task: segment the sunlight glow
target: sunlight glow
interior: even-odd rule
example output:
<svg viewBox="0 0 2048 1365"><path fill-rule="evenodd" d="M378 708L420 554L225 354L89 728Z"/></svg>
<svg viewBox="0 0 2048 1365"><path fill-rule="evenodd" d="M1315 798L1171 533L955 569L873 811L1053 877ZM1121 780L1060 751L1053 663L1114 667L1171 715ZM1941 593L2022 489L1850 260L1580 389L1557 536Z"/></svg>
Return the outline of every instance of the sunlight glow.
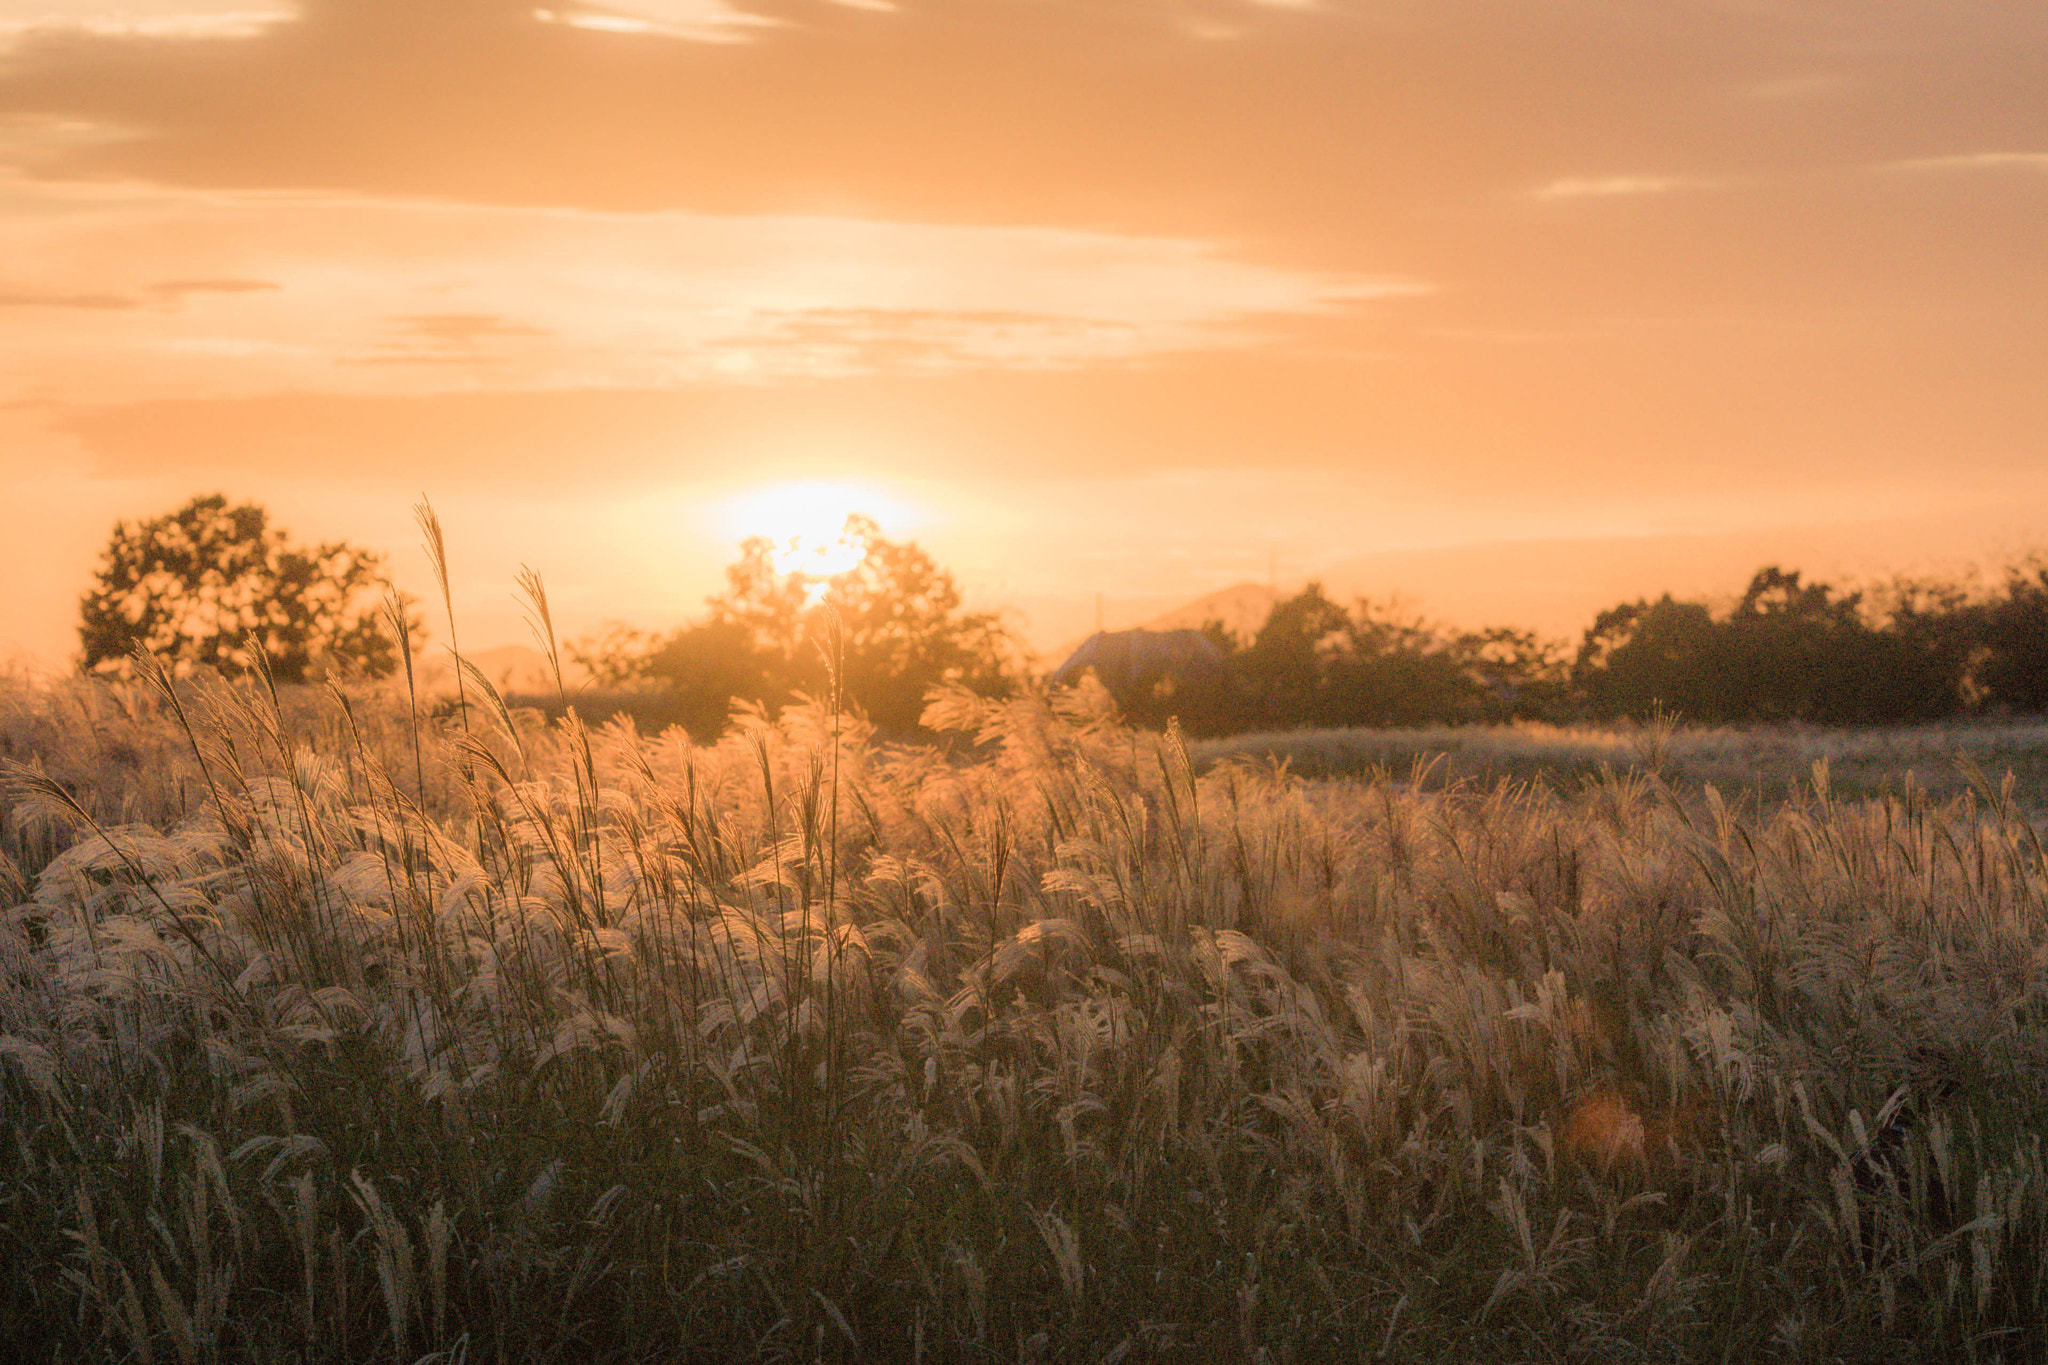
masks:
<svg viewBox="0 0 2048 1365"><path fill-rule="evenodd" d="M725 519L729 529L740 536L761 536L769 540L776 572L807 580L807 593L813 604L822 599L833 578L855 569L865 557L867 547L847 535L847 520L857 512L882 523L899 521L903 515L902 504L872 488L847 482L808 480L762 486L737 496L727 506Z"/></svg>

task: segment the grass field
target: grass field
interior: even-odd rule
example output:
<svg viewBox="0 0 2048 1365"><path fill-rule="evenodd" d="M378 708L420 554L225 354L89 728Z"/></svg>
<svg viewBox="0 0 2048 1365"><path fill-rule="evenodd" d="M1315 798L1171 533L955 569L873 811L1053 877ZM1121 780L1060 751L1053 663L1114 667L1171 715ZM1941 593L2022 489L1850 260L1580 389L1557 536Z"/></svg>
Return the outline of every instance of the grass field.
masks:
<svg viewBox="0 0 2048 1365"><path fill-rule="evenodd" d="M1334 730L1250 734L1190 743L1190 754L1199 767L1235 759L1284 763L1289 772L1311 778L1378 777L1435 788L1453 784L1539 783L1558 790L1574 790L1613 772L1655 775L1675 790L1697 791L1712 783L1726 799L1776 805L1811 789L1817 763L1826 762L1830 787L1837 798L1949 799L2014 777L2016 801L2035 814L2048 814L2048 721L2028 719L1861 729L1808 727L1692 727L1676 725L1561 726L1541 723L1403 730Z"/></svg>
<svg viewBox="0 0 2048 1365"><path fill-rule="evenodd" d="M1 1329L21 1359L56 1361L1852 1361L2042 1359L2048 1262L2048 864L2040 844L2043 732L2031 727L1877 735L1532 730L1254 737L1187 748L1067 704L939 699L951 752L876 744L858 723L804 707L704 748L493 707L424 719L401 693L293 693L155 682L0 688L0 748L10 760L0 870Z"/></svg>

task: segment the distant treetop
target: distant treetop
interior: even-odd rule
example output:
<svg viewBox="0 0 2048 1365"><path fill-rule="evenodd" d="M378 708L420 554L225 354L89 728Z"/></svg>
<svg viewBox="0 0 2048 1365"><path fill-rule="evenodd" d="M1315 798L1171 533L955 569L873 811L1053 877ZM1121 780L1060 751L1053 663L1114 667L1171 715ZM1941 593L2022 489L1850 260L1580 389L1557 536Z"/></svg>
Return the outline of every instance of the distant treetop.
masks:
<svg viewBox="0 0 2048 1365"><path fill-rule="evenodd" d="M202 666L232 671L253 665L259 647L278 681L299 682L335 674L386 676L401 664L398 648L381 623L386 586L381 554L337 542L301 547L271 525L266 510L252 503L230 506L223 494L196 497L175 512L145 521L116 523L91 589L80 600L81 669L89 673L127 677L138 646L163 660L181 675Z"/></svg>

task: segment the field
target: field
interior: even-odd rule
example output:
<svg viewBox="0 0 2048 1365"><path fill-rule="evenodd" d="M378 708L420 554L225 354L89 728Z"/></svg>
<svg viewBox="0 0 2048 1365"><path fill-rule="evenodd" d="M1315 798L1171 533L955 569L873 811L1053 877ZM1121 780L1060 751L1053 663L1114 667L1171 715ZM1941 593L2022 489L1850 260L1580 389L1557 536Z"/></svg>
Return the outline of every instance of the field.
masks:
<svg viewBox="0 0 2048 1365"><path fill-rule="evenodd" d="M1600 780L1606 772L1653 774L1675 790L1699 793L1710 784L1726 798L1764 806L1797 799L1812 787L1817 763L1827 764L1829 789L1838 798L1951 799L2014 777L2014 799L2033 815L2048 815L2048 721L1972 721L1880 728L1678 726L1674 724L1597 727L1535 723L1405 730L1333 730L1241 735L1188 745L1198 767L1235 759L1284 763L1289 772L1312 778L1381 776L1434 789L1455 784L1537 783L1567 791Z"/></svg>
<svg viewBox="0 0 2048 1365"><path fill-rule="evenodd" d="M1123 729L1083 701L937 699L929 716L951 747L892 746L817 706L750 721L714 748L504 708L472 687L466 711L426 717L400 692L276 691L155 678L128 685L0 686L0 750L11 760L0 842L0 1106L0 1329L26 1361L2024 1361L2047 1355L2048 873L2039 827L2047 740L2035 727L1881 734L1517 730L1259 737L1197 745Z"/></svg>

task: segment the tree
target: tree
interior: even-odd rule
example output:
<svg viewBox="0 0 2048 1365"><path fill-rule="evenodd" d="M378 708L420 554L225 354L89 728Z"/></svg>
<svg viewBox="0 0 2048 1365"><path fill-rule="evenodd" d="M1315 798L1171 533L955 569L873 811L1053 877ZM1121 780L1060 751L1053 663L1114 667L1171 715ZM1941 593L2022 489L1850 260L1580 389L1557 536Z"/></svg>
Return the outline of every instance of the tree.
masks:
<svg viewBox="0 0 2048 1365"><path fill-rule="evenodd" d="M1741 599L1722 617L1700 602L1640 601L1604 611L1586 633L1572 678L1590 714L1641 718L1662 710L1692 721L1745 723L1888 724L1959 714L1981 701L1991 612L1958 586L1898 580L1867 603L1862 591L1841 592L1825 582L1805 582L1800 571L1768 566L1754 573Z"/></svg>
<svg viewBox="0 0 2048 1365"><path fill-rule="evenodd" d="M1559 719L1564 713L1568 676L1564 642L1531 631L1510 627L1495 626L1459 633L1446 647L1463 669L1476 710L1476 718L1495 722L1513 719Z"/></svg>
<svg viewBox="0 0 2048 1365"><path fill-rule="evenodd" d="M615 632L596 641L578 641L569 652L604 679L652 681L666 688L685 727L701 737L719 728L735 699L777 707L799 694L838 699L864 712L881 730L901 733L916 729L928 689L943 683L959 683L986 694L1002 692L1015 672L1015 644L995 614L963 612L955 580L914 543L891 542L869 517L849 516L841 538L860 553L859 561L843 573L821 577L778 569L773 544L760 536L743 541L739 560L726 569L726 590L708 600L708 619L659 638Z"/></svg>
<svg viewBox="0 0 2048 1365"><path fill-rule="evenodd" d="M1989 607L1964 585L1900 576L1874 587L1864 607L1875 624L1860 635L1862 648L1853 665L1857 718L1864 723L1892 724L1939 719L1974 711L1984 700L1984 688L1976 674L1988 655Z"/></svg>
<svg viewBox="0 0 2048 1365"><path fill-rule="evenodd" d="M1330 695L1334 723L1349 725L1405 726L1476 720L1482 716L1488 694L1455 640L1449 640L1422 618L1403 615L1395 602L1380 604L1361 598L1350 613L1344 646L1331 672Z"/></svg>
<svg viewBox="0 0 2048 1365"><path fill-rule="evenodd" d="M1256 638L1235 660L1253 703L1257 723L1273 729L1343 723L1330 713L1329 696L1332 672L1344 648L1351 621L1343 607L1328 597L1320 583L1312 582L1296 595L1276 603Z"/></svg>
<svg viewBox="0 0 2048 1365"><path fill-rule="evenodd" d="M1846 723L1869 719L1859 683L1870 648L1871 631L1860 614L1861 594L1838 595L1827 583L1803 583L1800 571L1768 566L1755 572L1740 602L1720 628L1721 718L1740 721Z"/></svg>
<svg viewBox="0 0 2048 1365"><path fill-rule="evenodd" d="M254 503L230 507L225 496L198 496L176 512L146 521L117 523L90 591L81 600L82 670L93 674L127 676L138 646L164 660L181 676L199 667L238 669L252 666L259 647L278 682L301 682L342 672L385 677L401 663L396 642L382 629L382 556L338 542L298 547Z"/></svg>
<svg viewBox="0 0 2048 1365"><path fill-rule="evenodd" d="M1677 601L1667 593L1654 603L1642 600L1603 610L1584 634L1572 671L1573 682L1594 717L1644 719L1669 712L1690 720L1720 719L1725 695L1716 624L1709 608L1702 603Z"/></svg>
<svg viewBox="0 0 2048 1365"><path fill-rule="evenodd" d="M1990 703L2003 709L2037 714L2048 712L2048 560L2036 557L2008 569L2003 595L1988 606L1981 676Z"/></svg>
<svg viewBox="0 0 2048 1365"><path fill-rule="evenodd" d="M1558 707L1564 672L1557 645L1528 632L1499 627L1454 635L1393 603L1359 599L1349 610L1330 598L1320 584L1312 583L1295 596L1276 603L1254 641L1228 655L1237 695L1246 701L1222 720L1271 728L1416 725L1466 722L1550 713Z"/></svg>

